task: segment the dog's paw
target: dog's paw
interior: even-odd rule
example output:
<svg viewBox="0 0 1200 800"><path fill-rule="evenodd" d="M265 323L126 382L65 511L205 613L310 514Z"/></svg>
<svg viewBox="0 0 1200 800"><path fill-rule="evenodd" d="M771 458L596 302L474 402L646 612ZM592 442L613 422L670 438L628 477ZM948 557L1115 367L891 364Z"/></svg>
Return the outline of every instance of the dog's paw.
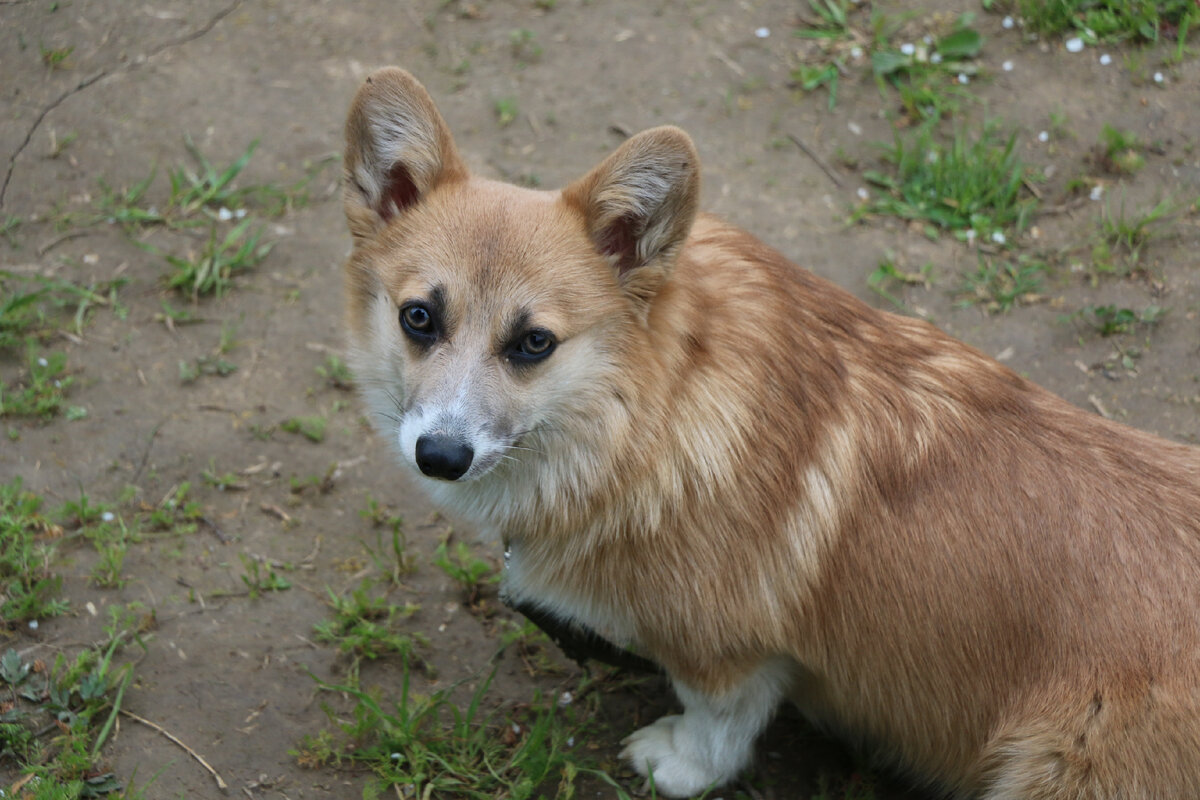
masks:
<svg viewBox="0 0 1200 800"><path fill-rule="evenodd" d="M691 797L700 793L714 784L723 782L729 777L714 770L710 762L702 752L697 752L686 729L686 719L681 715L669 715L661 718L652 724L638 730L623 740L624 748L620 756L628 760L637 772L648 779L652 778L654 787L659 795L677 798Z"/></svg>

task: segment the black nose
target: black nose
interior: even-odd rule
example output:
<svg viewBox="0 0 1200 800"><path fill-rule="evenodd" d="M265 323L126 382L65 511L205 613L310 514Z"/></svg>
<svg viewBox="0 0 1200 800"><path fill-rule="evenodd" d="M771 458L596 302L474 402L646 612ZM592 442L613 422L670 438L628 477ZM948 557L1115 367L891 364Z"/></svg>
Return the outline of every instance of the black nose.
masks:
<svg viewBox="0 0 1200 800"><path fill-rule="evenodd" d="M458 479L468 471L471 465L474 453L470 446L453 437L442 434L427 434L419 437L416 442L415 455L418 468L427 476L453 481Z"/></svg>

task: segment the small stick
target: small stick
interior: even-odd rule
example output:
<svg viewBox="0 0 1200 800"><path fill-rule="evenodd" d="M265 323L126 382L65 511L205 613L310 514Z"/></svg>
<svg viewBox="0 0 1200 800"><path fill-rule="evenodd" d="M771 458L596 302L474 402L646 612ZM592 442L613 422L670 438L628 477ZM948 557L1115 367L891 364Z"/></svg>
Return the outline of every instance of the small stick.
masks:
<svg viewBox="0 0 1200 800"><path fill-rule="evenodd" d="M796 135L789 133L788 136L801 150L813 160L816 164L830 179L838 188L843 188L843 184L833 170L812 150L799 138Z"/></svg>
<svg viewBox="0 0 1200 800"><path fill-rule="evenodd" d="M191 748L175 736L165 729L153 722L125 709L120 709L120 713L156 731L181 748L203 766L214 778L219 788L223 790L227 789L227 785L218 772Z"/></svg>

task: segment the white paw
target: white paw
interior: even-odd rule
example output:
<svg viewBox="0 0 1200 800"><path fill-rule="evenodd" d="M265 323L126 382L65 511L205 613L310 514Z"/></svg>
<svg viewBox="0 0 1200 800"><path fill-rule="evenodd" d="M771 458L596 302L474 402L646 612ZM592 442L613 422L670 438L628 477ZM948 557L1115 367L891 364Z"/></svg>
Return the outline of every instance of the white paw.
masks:
<svg viewBox="0 0 1200 800"><path fill-rule="evenodd" d="M709 759L691 747L684 717L680 715L669 715L661 718L652 724L640 729L623 740L624 748L620 757L627 759L638 773L648 778L653 777L653 785L659 795L678 798L689 797L699 794L714 784L722 783L730 777L713 769Z"/></svg>

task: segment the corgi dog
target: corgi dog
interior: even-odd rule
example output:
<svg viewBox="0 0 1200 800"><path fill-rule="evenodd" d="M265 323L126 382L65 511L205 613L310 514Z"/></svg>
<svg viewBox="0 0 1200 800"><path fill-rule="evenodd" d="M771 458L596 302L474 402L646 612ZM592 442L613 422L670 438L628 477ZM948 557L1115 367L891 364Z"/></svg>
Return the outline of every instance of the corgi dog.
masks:
<svg viewBox="0 0 1200 800"><path fill-rule="evenodd" d="M875 310L731 225L699 212L699 160L689 136L673 126L645 130L560 192L522 188L471 175L430 95L409 73L390 67L372 74L356 94L346 124L344 208L354 245L345 268L349 357L374 424L439 504L501 538L509 552L504 591L511 599L647 656L668 675L684 709L629 735L622 755L664 795L683 798L732 780L751 762L757 738L783 700L796 703L805 715L943 793L987 800L1200 798L1200 452L1083 412L925 322Z"/></svg>

